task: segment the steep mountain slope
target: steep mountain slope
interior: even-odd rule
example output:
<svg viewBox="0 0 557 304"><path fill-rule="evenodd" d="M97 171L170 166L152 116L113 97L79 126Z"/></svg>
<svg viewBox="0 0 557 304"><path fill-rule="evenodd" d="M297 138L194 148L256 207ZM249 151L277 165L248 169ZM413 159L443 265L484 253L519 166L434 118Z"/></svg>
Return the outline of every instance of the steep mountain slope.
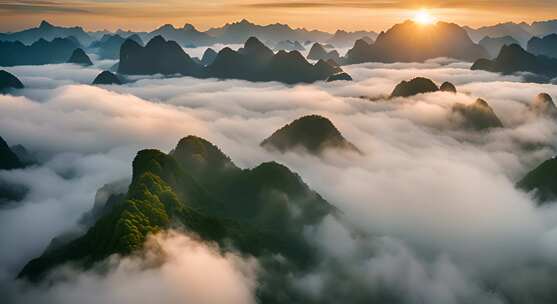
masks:
<svg viewBox="0 0 557 304"><path fill-rule="evenodd" d="M467 105L456 103L452 108L453 114L458 115L458 121L462 127L469 129L481 131L493 128L502 128L503 124L497 116L494 111L484 99L477 99L475 103Z"/></svg>
<svg viewBox="0 0 557 304"><path fill-rule="evenodd" d="M93 65L93 64L88 55L80 48L76 49L75 49L70 57L67 62L84 66L89 66Z"/></svg>
<svg viewBox="0 0 557 304"><path fill-rule="evenodd" d="M84 235L63 244L53 244L39 257L29 262L20 273L19 277L38 281L53 267L69 262L87 268L114 253L129 254L140 249L148 234L174 227L178 227L197 234L204 240L219 242L224 250L230 245L244 253L260 257L280 254L293 267L298 269L311 266L317 258L314 250L303 236L303 229L318 224L325 216L336 213L334 208L313 191L294 173L287 168L276 163L265 163L253 169L243 170L236 167L228 157L212 144L201 138L191 136L181 140L176 148L169 155L156 150L144 150L139 152L133 162L133 173L131 185L123 198L112 203Z"/></svg>
<svg viewBox="0 0 557 304"><path fill-rule="evenodd" d="M316 115L308 115L300 118L283 127L275 132L261 143L262 147L272 150L276 150L283 153L289 151L294 151L302 149L314 155L318 155L324 152L328 149L333 149L349 151L361 153L358 148L347 140L333 124L330 120L324 117Z"/></svg>
<svg viewBox="0 0 557 304"><path fill-rule="evenodd" d="M518 41L511 36L506 36L494 38L488 36L479 41L479 45L483 46L488 52L490 57L493 58L497 56L504 45L520 44Z"/></svg>
<svg viewBox="0 0 557 304"><path fill-rule="evenodd" d="M526 176L517 183L518 188L528 192L534 191L534 195L540 204L546 204L557 199L557 158L552 158L547 160L525 175Z"/></svg>
<svg viewBox="0 0 557 304"><path fill-rule="evenodd" d="M24 86L18 78L12 74L4 70L0 70L0 93L3 93L9 90L14 89L20 89L24 88Z"/></svg>

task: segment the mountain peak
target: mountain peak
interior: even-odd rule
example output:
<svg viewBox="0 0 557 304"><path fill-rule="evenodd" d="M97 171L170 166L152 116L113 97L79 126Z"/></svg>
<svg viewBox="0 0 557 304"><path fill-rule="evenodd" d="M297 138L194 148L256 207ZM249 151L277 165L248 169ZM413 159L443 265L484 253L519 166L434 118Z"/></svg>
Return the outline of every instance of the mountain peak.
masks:
<svg viewBox="0 0 557 304"><path fill-rule="evenodd" d="M47 29L55 27L54 26L45 20L43 20L42 22L41 20L41 24L40 22L39 28L43 29Z"/></svg>
<svg viewBox="0 0 557 304"><path fill-rule="evenodd" d="M109 71L103 71L95 78L92 84L95 85L110 85L114 84L118 85L122 84L122 83L119 77L115 74Z"/></svg>
<svg viewBox="0 0 557 304"><path fill-rule="evenodd" d="M183 30L188 31L197 31L197 30L194 25L190 24L191 23L187 23L183 26Z"/></svg>
<svg viewBox="0 0 557 304"><path fill-rule="evenodd" d="M210 142L200 137L191 135L181 139L174 150L170 152L170 155L174 157L186 170L194 171L194 174L205 171L209 168L212 170L217 170L236 168L236 167L229 157L224 154L219 148Z"/></svg>
<svg viewBox="0 0 557 304"><path fill-rule="evenodd" d="M12 74L4 70L0 70L0 92L11 89L20 89L24 88L24 86L18 78Z"/></svg>
<svg viewBox="0 0 557 304"><path fill-rule="evenodd" d="M466 105L459 103L454 104L452 109L454 114L455 113L459 114L463 120L462 122L462 126L469 129L482 130L486 130L492 128L502 128L503 124L488 103L484 99L479 98L472 104Z"/></svg>
<svg viewBox="0 0 557 304"><path fill-rule="evenodd" d="M166 40L164 39L162 35L157 35L151 39L147 44L146 47L155 46L161 45L166 43Z"/></svg>
<svg viewBox="0 0 557 304"><path fill-rule="evenodd" d="M85 66L90 66L94 64L92 62L86 53L80 48L76 48L73 52L71 56L68 61L68 63L71 63L80 65Z"/></svg>
<svg viewBox="0 0 557 304"><path fill-rule="evenodd" d="M292 150L299 148L304 149L312 154L319 154L328 148L332 148L346 150L361 153L353 144L347 141L329 119L318 115L309 115L300 118L286 125L272 134L269 138L265 139L260 146L273 150L277 150L283 153Z"/></svg>
<svg viewBox="0 0 557 304"><path fill-rule="evenodd" d="M409 81L403 81L397 85L391 94L391 98L400 97L408 97L413 96L419 94L435 92L439 91L439 89L435 83L431 80L427 78L421 77L417 77Z"/></svg>

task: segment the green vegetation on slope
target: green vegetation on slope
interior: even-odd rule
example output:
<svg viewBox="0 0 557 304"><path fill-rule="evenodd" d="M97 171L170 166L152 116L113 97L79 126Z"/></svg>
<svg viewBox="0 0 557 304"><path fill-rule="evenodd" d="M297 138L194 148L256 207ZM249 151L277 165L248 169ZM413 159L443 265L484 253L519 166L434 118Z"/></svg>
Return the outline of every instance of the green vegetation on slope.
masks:
<svg viewBox="0 0 557 304"><path fill-rule="evenodd" d="M133 163L133 178L126 197L112 206L109 212L104 213L84 235L72 241L50 247L43 254L26 265L18 277L38 281L50 270L61 264L71 262L87 268L113 254L129 254L140 249L149 234L173 227L179 227L197 234L204 240L219 242L224 248L228 243L243 252L256 256L279 254L284 257L298 269L312 265L315 261L315 252L303 237L303 230L306 225L316 224L326 215L334 212L334 208L304 184L300 177L278 163L265 163L252 170L242 170L233 165L229 158L209 142L197 137L189 137L182 140L170 156L157 150L144 150L139 152Z"/></svg>

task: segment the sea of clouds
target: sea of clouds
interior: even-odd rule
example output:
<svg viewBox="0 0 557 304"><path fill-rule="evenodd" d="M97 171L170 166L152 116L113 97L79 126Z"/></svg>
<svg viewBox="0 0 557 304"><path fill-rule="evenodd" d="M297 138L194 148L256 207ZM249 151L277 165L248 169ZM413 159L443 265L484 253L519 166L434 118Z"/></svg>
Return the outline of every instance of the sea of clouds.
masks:
<svg viewBox="0 0 557 304"><path fill-rule="evenodd" d="M278 83L254 83L237 80L141 77L123 86L89 86L97 74L114 63L107 60L88 69L69 64L5 68L20 78L27 88L12 95L0 95L0 135L11 144L21 144L40 155L41 165L0 173L1 179L30 189L23 201L0 210L0 290L14 303L131 303L153 303L157 294L166 303L251 303L256 301L257 275L261 270L256 259L219 252L214 245L197 241L195 237L175 231L152 237L144 255L123 258L115 257L108 262L110 271L100 274L60 268L59 272L71 273L76 279L51 286L30 286L13 280L25 262L41 254L54 236L77 229L82 214L92 208L96 190L105 184L131 177L132 158L139 149L156 148L168 153L182 137L193 135L203 137L220 147L238 166L248 168L270 159L284 164L299 174L308 185L343 212L342 222L332 217L305 232L321 249L324 262L318 269L292 278L292 285L323 303L345 298L348 303L384 298L384 289L400 295L403 303L507 303L511 299L520 303L551 303L555 296L555 276L557 269L557 207L551 206L537 207L531 196L513 187L524 174L555 154L557 146L557 121L534 114L529 107L537 93L545 92L557 97L557 85L523 83L520 76L505 76L469 69L470 64L440 58L425 63L365 64L344 67L355 81L289 86ZM259 143L282 126L306 114L320 114L330 119L348 140L364 152L363 156L331 151L319 158L302 153L277 154L260 148ZM486 99L506 127L484 132L463 130L453 123L451 106L456 103L472 104L478 98ZM387 99L397 82L419 76L427 77L439 84L446 80L456 84L459 94L439 92L402 99ZM214 284L219 285L219 293L213 292Z"/></svg>

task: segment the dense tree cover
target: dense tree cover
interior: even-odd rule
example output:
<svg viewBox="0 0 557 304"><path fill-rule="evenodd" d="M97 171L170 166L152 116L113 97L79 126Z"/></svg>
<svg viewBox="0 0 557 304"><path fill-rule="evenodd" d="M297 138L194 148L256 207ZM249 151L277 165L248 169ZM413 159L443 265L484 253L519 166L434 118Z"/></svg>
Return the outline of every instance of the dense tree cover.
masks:
<svg viewBox="0 0 557 304"><path fill-rule="evenodd" d="M126 255L140 249L149 234L173 227L193 232L205 240L219 242L224 249L230 245L244 253L269 259L262 259L274 274L291 272L310 267L317 262L316 251L303 236L304 227L318 224L326 215L337 213L336 209L308 187L300 177L282 165L272 162L263 164L253 169L240 169L215 146L201 138L191 136L181 140L177 147L169 155L156 150L141 150L133 161L133 176L127 194L118 201L110 204L108 212L104 212L85 234L68 242L54 243L39 257L29 262L20 273L19 277L38 281L55 266L70 262L87 268L115 253ZM288 262L289 267L279 267L271 257L276 254L283 256ZM262 289L260 297L270 297L273 292ZM283 276L268 276L274 280Z"/></svg>

